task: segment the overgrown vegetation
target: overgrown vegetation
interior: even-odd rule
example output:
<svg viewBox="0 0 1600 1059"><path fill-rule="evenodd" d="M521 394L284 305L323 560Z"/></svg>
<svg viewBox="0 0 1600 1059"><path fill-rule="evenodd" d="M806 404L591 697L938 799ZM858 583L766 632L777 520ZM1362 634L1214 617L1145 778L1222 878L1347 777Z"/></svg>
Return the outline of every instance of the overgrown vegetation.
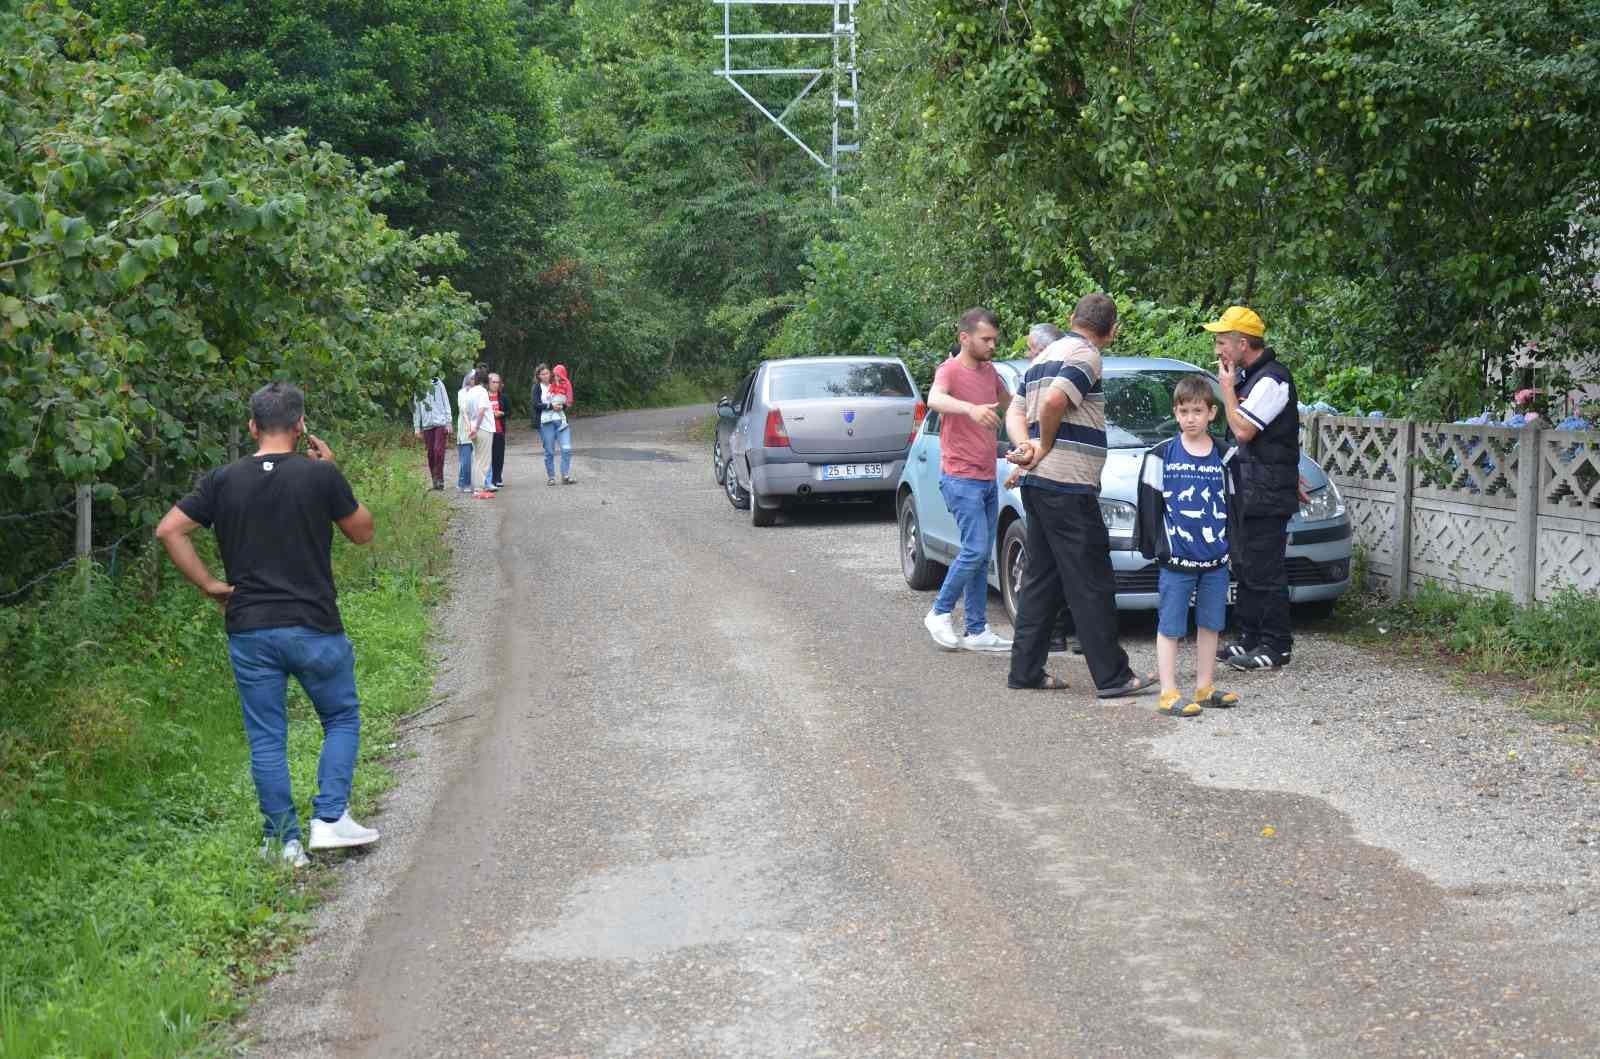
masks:
<svg viewBox="0 0 1600 1059"><path fill-rule="evenodd" d="M1159 343L1194 350L1192 320L1237 300L1260 306L1274 342L1297 366L1306 399L1445 418L1474 414L1527 385L1563 394L1575 380L1600 376L1600 302L1593 287L1600 166L1588 133L1600 118L1600 7L1515 0L1301 3L1098 0L911 0L863 7L867 136L854 190L832 236L812 245L803 288L775 346L787 350L828 347L839 338L891 353L917 341L936 351L949 346L949 322L966 302L1003 306L1011 336L1030 318L1060 319L1060 305L1093 286L1127 296L1143 330Z"/></svg>
<svg viewBox="0 0 1600 1059"><path fill-rule="evenodd" d="M114 34L65 4L33 2L21 13L0 14L0 285L0 511L29 515L61 507L78 486L94 486L102 502L95 526L99 544L145 525L202 468L218 464L244 425L247 394L271 378L297 381L307 390L309 419L319 431L406 405L421 382L451 363L471 362L480 346L478 306L432 271L461 258L453 235L416 236L390 225L376 207L394 187L399 167L358 164L295 131L263 136L249 128L243 110L215 83L156 69L136 38ZM47 521L6 521L0 538L0 594L67 552L62 527Z"/></svg>
<svg viewBox="0 0 1600 1059"><path fill-rule="evenodd" d="M1415 651L1441 654L1468 672L1525 684L1525 704L1538 716L1566 724L1590 738L1600 738L1600 598L1566 587L1550 601L1519 608L1504 594L1484 595L1450 591L1428 582L1404 601L1392 602L1369 596L1352 596L1338 608L1346 633L1367 646L1391 650L1398 644Z"/></svg>
<svg viewBox="0 0 1600 1059"><path fill-rule="evenodd" d="M167 566L162 588L150 597L151 565L168 563L155 547L115 579L98 572L85 583L68 578L22 607L0 610L0 891L0 1057L182 1054L218 1044L253 983L280 968L319 891L319 867L295 875L259 859L260 823L219 611ZM341 466L377 520L378 536L367 548L336 542L334 560L342 614L356 649L364 731L353 808L359 816L389 780L380 760L393 743L396 720L420 706L432 683L426 640L429 606L441 590L447 556L441 538L448 506L420 487L416 451L390 435L337 440ZM321 734L314 712L295 687L291 707L290 764L302 815L309 811Z"/></svg>

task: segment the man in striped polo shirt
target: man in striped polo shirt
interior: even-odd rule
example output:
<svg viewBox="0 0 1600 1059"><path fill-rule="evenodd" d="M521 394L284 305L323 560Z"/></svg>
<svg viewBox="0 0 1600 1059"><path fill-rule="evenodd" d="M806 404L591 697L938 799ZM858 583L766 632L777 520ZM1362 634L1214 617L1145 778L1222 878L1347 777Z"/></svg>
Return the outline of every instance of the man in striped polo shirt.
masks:
<svg viewBox="0 0 1600 1059"><path fill-rule="evenodd" d="M1044 671L1052 626L1064 599L1069 608L1098 697L1111 698L1145 692L1155 685L1155 674L1135 675L1119 642L1109 536L1099 511L1099 492L1106 451L1106 440L1101 351L1113 342L1117 329L1116 306L1106 294L1085 295L1074 308L1071 332L1048 347L1030 366L1006 416L1007 433L1015 448L1008 458L1026 470L1020 487L1027 520L1027 564L1014 636L1008 687L1053 690L1065 688L1066 682Z"/></svg>

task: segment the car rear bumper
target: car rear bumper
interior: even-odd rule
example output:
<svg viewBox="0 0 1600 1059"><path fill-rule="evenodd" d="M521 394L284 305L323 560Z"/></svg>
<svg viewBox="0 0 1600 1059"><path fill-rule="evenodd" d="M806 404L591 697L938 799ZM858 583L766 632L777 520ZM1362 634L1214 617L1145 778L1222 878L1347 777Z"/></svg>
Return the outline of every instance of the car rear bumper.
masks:
<svg viewBox="0 0 1600 1059"><path fill-rule="evenodd" d="M817 458L816 462L767 462L752 467L753 491L763 496L823 496L895 491L906 463L903 454L891 458L877 458L857 456L830 459ZM824 479L824 469L828 464L857 463L882 463L883 473L879 478L853 479Z"/></svg>

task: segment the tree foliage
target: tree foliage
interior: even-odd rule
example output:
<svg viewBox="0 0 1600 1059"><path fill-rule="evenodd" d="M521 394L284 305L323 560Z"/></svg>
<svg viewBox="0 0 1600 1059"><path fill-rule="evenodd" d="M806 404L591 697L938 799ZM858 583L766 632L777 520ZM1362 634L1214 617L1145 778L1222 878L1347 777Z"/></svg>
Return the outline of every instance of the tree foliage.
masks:
<svg viewBox="0 0 1600 1059"><path fill-rule="evenodd" d="M1360 362L1406 380L1406 403L1432 414L1468 410L1521 359L1548 373L1593 353L1597 334L1595 218L1600 172L1591 137L1600 105L1600 7L1515 0L1188 4L1172 0L908 0L872 10L863 32L874 40L869 144L853 226L903 231L906 210L920 207L927 222L909 231L988 271L990 299L1042 307L1040 291L1076 282L1074 274L1151 306L1215 308L1239 300L1260 305L1279 334L1333 368ZM951 279L939 310L951 314L971 283ZM900 285L921 288L915 273Z"/></svg>
<svg viewBox="0 0 1600 1059"><path fill-rule="evenodd" d="M341 419L405 402L440 365L470 358L479 346L479 308L447 282L424 274L460 257L453 236L414 238L373 211L399 167L361 169L325 146L310 146L299 133L259 137L221 85L153 68L135 38L103 34L95 22L60 3L34 3L21 15L0 15L0 127L0 393L0 506L16 511L50 507L77 483L97 483L104 495L138 483L147 497L220 459L227 434L243 427L243 398L267 379L289 379L307 387L309 416Z"/></svg>
<svg viewBox="0 0 1600 1059"><path fill-rule="evenodd" d="M160 58L196 77L219 80L249 107L245 121L272 136L294 127L350 157L402 162L381 208L393 225L419 232L458 232L463 251L446 271L455 283L492 307L484 334L497 364L523 360L526 335L551 310L538 277L551 257L546 238L561 211L561 185L547 158L553 129L547 68L530 52L517 20L522 10L497 0L97 0L97 8L111 21L145 35Z"/></svg>

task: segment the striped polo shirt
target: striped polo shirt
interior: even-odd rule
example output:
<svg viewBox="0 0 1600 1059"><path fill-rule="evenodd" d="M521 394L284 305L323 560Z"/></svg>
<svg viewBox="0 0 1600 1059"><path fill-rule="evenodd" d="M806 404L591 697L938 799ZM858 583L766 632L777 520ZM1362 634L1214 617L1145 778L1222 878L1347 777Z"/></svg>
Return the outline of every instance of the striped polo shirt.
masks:
<svg viewBox="0 0 1600 1059"><path fill-rule="evenodd" d="M1055 434L1055 442L1049 454L1023 478L1022 484L1061 492L1099 494L1107 447L1101 354L1097 346L1073 331L1046 348L1027 369L1024 385L1013 398L1013 406L1025 410L1030 440L1040 438L1039 410L1046 393L1052 388L1061 390L1068 398L1068 407Z"/></svg>

